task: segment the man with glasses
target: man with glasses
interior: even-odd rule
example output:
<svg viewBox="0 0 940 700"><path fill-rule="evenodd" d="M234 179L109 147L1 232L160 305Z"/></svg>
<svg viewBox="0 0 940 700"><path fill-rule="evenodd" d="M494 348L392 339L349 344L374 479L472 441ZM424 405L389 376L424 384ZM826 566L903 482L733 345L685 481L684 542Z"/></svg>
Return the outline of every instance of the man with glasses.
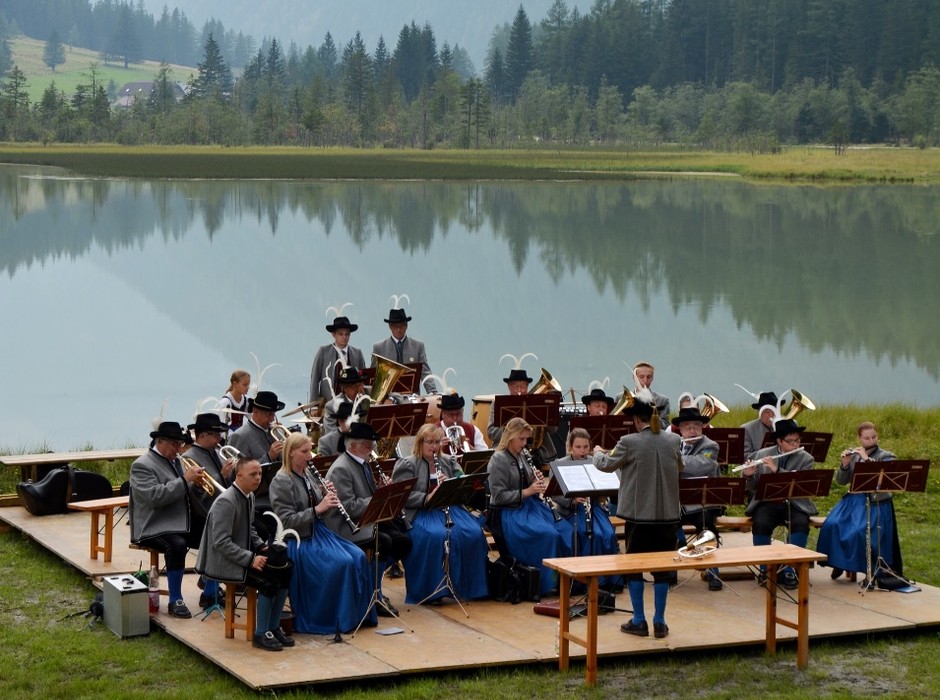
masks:
<svg viewBox="0 0 940 700"><path fill-rule="evenodd" d="M778 502L762 502L752 498L744 513L752 518L752 541L754 545L770 545L774 528L782 524L789 529L788 542L801 547L806 547L809 533L810 516L817 514L817 510L811 499L801 498ZM755 494L761 475L814 469L814 459L808 451L800 450L800 434L806 429L791 419L781 419L775 423L773 434L777 445L756 451L754 458L755 464L743 470L743 476L748 477L747 487L749 494ZM792 568L787 567L778 574L778 584L789 590L798 588L798 580ZM766 575L765 567L761 567L761 583Z"/></svg>

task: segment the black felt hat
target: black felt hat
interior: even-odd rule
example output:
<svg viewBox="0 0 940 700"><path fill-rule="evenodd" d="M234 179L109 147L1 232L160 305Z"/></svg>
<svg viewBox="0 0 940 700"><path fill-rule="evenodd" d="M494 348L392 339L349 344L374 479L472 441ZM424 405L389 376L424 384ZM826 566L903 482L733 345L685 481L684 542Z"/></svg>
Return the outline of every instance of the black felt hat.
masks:
<svg viewBox="0 0 940 700"><path fill-rule="evenodd" d="M150 433L151 439L165 439L185 442L186 443L193 443L192 437L188 431L184 430L178 422L166 421L160 423L157 429Z"/></svg>
<svg viewBox="0 0 940 700"><path fill-rule="evenodd" d="M606 402L608 406L608 410L612 409L615 404L615 400L611 397L607 396L603 389L597 388L591 390L589 394L581 397L581 401L585 406L596 401L602 401Z"/></svg>
<svg viewBox="0 0 940 700"><path fill-rule="evenodd" d="M752 403L751 407L756 410L761 408L762 406L769 405L776 407L780 405L777 395L773 392L761 392L756 403Z"/></svg>
<svg viewBox="0 0 940 700"><path fill-rule="evenodd" d="M799 426L795 420L791 419L782 419L775 422L774 426L773 435L775 439L782 439L788 435L794 433L801 433L806 430L805 426Z"/></svg>
<svg viewBox="0 0 940 700"><path fill-rule="evenodd" d="M534 380L528 376L525 369L514 369L510 371L509 376L502 379L506 383L517 381L523 381L530 383Z"/></svg>
<svg viewBox="0 0 940 700"><path fill-rule="evenodd" d="M672 425L677 426L683 422L696 421L701 422L703 425L709 422L709 418L702 415L697 407L689 407L681 408L678 415L671 420Z"/></svg>
<svg viewBox="0 0 940 700"><path fill-rule="evenodd" d="M382 437L376 433L370 424L363 422L354 422L350 424L348 431L342 433L344 440L353 440L357 439L377 441Z"/></svg>
<svg viewBox="0 0 940 700"><path fill-rule="evenodd" d="M465 401L463 397L458 394L452 393L454 394L445 394L440 397L439 407L441 411L464 409L465 405Z"/></svg>
<svg viewBox="0 0 940 700"><path fill-rule="evenodd" d="M278 400L276 393L269 391L259 391L254 399L250 400L249 407L249 411L256 407L265 410L275 412L281 411L285 408L285 404Z"/></svg>
<svg viewBox="0 0 940 700"><path fill-rule="evenodd" d="M195 422L189 425L188 429L196 434L204 432L227 432L229 429L229 425L225 423L214 413L201 413L196 416Z"/></svg>
<svg viewBox="0 0 940 700"><path fill-rule="evenodd" d="M343 329L347 329L351 332L357 331L359 325L351 323L347 317L343 316L337 316L333 323L325 326L326 330L331 333L337 330Z"/></svg>
<svg viewBox="0 0 940 700"><path fill-rule="evenodd" d="M412 316L407 316L404 309L391 309L389 312L388 318L384 319L384 323L406 323L412 320Z"/></svg>

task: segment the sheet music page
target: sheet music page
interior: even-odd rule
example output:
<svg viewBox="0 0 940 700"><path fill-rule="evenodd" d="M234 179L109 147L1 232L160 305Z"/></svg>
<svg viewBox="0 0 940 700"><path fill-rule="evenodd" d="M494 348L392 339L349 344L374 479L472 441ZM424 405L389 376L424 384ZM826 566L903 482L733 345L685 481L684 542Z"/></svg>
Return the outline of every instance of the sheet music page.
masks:
<svg viewBox="0 0 940 700"><path fill-rule="evenodd" d="M584 464L575 464L565 466L557 465L556 468L568 491L579 492L590 492L595 490L592 481L586 472Z"/></svg>
<svg viewBox="0 0 940 700"><path fill-rule="evenodd" d="M586 474L593 483L596 490L619 490L620 483L617 472L605 472L598 470L591 462L584 465Z"/></svg>

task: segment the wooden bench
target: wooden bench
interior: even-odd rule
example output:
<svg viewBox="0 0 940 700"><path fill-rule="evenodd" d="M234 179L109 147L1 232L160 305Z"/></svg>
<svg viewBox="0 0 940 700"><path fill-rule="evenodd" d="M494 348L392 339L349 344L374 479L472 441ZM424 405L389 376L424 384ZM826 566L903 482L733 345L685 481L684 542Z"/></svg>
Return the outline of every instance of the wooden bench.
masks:
<svg viewBox="0 0 940 700"><path fill-rule="evenodd" d="M70 464L86 462L111 461L126 459L138 459L148 448L141 447L131 448L108 450L94 450L70 452L25 454L19 455L7 455L0 457L0 464L9 467L20 467L22 479L36 481L38 466Z"/></svg>
<svg viewBox="0 0 940 700"><path fill-rule="evenodd" d="M719 516L716 520L716 525L719 529L726 530L733 530L745 532L751 531L752 527L752 519L748 516ZM814 528L820 528L825 523L826 516L810 516L810 526Z"/></svg>
<svg viewBox="0 0 940 700"><path fill-rule="evenodd" d="M103 561L109 563L112 559L112 535L114 524L114 512L119 509L128 507L129 499L126 495L116 497L68 503L69 510L91 512L90 559L97 560L99 552L104 554ZM99 526L102 513L104 517L104 526L103 533ZM98 537L103 534L103 544Z"/></svg>
<svg viewBox="0 0 940 700"><path fill-rule="evenodd" d="M594 687L597 676L598 600L598 583L600 578L606 576L662 571L698 569L707 561L707 566L724 568L738 566L795 567L799 583L796 602L797 622L780 617L777 612L777 591L776 576L768 576L766 585L765 626L765 644L767 653L775 654L777 641L777 624L797 631L797 667L804 670L809 664L809 568L812 563L825 560L827 555L788 544L776 544L772 546L723 547L703 559L676 559L673 552L659 552L545 559L543 565L559 573L560 611L558 633L559 669L567 672L569 661L569 645L572 641L586 648L586 684ZM572 578L586 584L588 592L586 637L580 638L571 633L569 615L565 613L570 606L570 591Z"/></svg>

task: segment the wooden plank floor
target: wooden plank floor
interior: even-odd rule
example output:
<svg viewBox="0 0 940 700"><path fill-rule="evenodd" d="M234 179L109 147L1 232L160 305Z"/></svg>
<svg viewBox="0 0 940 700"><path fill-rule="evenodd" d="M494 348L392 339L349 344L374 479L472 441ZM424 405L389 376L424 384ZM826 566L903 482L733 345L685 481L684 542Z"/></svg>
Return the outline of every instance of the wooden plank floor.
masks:
<svg viewBox="0 0 940 700"><path fill-rule="evenodd" d="M478 600L467 604L469 618L453 603L440 606L405 606L402 579L385 581L385 592L402 612L403 623L380 618L379 629L405 627L405 633L382 637L373 629L362 629L354 638L346 635L340 645L327 636L296 634L297 647L275 654L253 649L242 633L225 640L222 617L217 613L206 619L177 620L166 615L166 599L154 621L168 633L254 689L308 685L371 677L396 676L478 667L556 661L556 619L533 614L531 602L515 605ZM709 592L697 573L680 577L680 585L670 593L667 611L670 634L666 639L640 638L620 633L619 626L630 618L627 612L616 612L600 617L598 651L603 665L604 658L730 647L764 647L764 591L752 580L730 580L722 592ZM921 592L909 594L865 591L845 579L831 581L827 567L811 570L810 617L810 665L814 639L940 626L940 589L920 584ZM113 561L108 564L88 558L90 519L85 512L35 518L20 507L0 508L0 519L21 531L94 579L139 568L142 552L128 549L128 528L123 521L115 527ZM195 575L184 578L184 596L192 609L199 597ZM750 545L750 534L728 533L723 536L725 546ZM783 599L778 604L782 615L795 617L795 605ZM572 620L572 632L584 634L585 620ZM795 640L795 631L779 627L780 639ZM628 595L617 596L618 607L629 608ZM646 606L652 608L652 590L646 590ZM584 657L573 648L573 658Z"/></svg>

